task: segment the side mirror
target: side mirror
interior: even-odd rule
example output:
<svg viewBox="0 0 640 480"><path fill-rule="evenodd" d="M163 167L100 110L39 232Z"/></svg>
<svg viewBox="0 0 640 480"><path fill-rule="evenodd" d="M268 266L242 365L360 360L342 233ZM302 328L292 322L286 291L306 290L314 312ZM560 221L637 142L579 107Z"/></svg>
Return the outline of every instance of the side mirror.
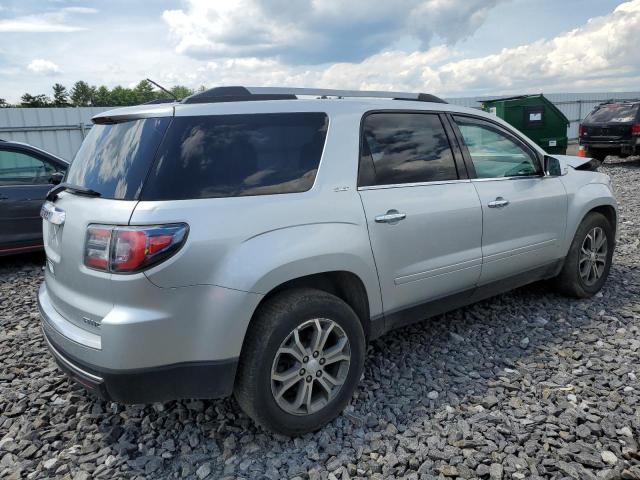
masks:
<svg viewBox="0 0 640 480"><path fill-rule="evenodd" d="M545 176L553 177L562 175L562 168L559 160L555 158L545 154L544 161L544 172Z"/></svg>
<svg viewBox="0 0 640 480"><path fill-rule="evenodd" d="M64 177L65 173L63 172L53 172L49 178L49 183L55 185L57 185L61 183Z"/></svg>

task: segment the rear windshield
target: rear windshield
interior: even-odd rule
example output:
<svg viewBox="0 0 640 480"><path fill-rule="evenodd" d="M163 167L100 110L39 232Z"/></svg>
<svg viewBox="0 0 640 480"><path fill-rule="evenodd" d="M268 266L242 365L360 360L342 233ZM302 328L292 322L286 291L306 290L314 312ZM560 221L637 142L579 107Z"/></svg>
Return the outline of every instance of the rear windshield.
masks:
<svg viewBox="0 0 640 480"><path fill-rule="evenodd" d="M598 107L586 117L584 123L629 123L634 122L638 111L639 104L606 104Z"/></svg>
<svg viewBox="0 0 640 480"><path fill-rule="evenodd" d="M309 190L313 185L324 145L328 126L328 116L324 113L280 113L276 114L247 114L185 117L175 117L159 149L156 161L150 173L141 195L142 200L170 200L258 195L300 192Z"/></svg>
<svg viewBox="0 0 640 480"><path fill-rule="evenodd" d="M114 124L98 124L93 126L71 164L65 181L97 191L105 198L123 200L137 199L157 148L172 118L164 117L133 120Z"/></svg>

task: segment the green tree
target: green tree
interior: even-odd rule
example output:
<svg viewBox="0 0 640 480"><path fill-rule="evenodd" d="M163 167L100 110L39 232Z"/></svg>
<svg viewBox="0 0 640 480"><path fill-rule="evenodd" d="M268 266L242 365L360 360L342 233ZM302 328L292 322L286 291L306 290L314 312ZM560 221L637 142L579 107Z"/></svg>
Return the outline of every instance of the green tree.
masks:
<svg viewBox="0 0 640 480"><path fill-rule="evenodd" d="M71 101L74 106L88 106L92 105L92 102L95 91L95 87L91 87L87 82L81 81L77 81L74 85L71 91Z"/></svg>
<svg viewBox="0 0 640 480"><path fill-rule="evenodd" d="M111 102L111 93L107 87L103 85L96 89L93 100L93 106L109 106L113 105Z"/></svg>
<svg viewBox="0 0 640 480"><path fill-rule="evenodd" d="M36 96L26 93L21 97L21 102L20 106L28 108L41 107L51 107L51 100L47 96L43 94L35 95Z"/></svg>
<svg viewBox="0 0 640 480"><path fill-rule="evenodd" d="M9 103L8 104L4 98L0 98L0 108L7 108L12 106Z"/></svg>
<svg viewBox="0 0 640 480"><path fill-rule="evenodd" d="M131 89L120 86L116 86L111 90L110 94L111 106L128 106L137 104L137 97L135 92Z"/></svg>
<svg viewBox="0 0 640 480"><path fill-rule="evenodd" d="M141 80L136 86L133 91L136 97L137 103L142 104L153 100L159 97L158 96L154 89L153 85L147 80Z"/></svg>
<svg viewBox="0 0 640 480"><path fill-rule="evenodd" d="M53 106L58 107L65 107L70 105L68 101L69 95L66 89L66 87L56 82L53 87Z"/></svg>
<svg viewBox="0 0 640 480"><path fill-rule="evenodd" d="M179 101L193 94L193 90L192 90L185 86L178 85L169 89L172 95L171 95L164 91L160 90L156 90L155 98L167 99L176 97Z"/></svg>
<svg viewBox="0 0 640 480"><path fill-rule="evenodd" d="M180 100L181 100L193 94L195 92L187 87L179 85L176 86L170 89L171 92Z"/></svg>

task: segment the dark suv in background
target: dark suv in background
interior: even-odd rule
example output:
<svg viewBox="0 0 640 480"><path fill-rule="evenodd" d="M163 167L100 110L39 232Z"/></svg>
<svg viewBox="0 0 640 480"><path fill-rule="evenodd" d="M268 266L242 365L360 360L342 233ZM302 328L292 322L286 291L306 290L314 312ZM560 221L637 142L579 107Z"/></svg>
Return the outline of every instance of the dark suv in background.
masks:
<svg viewBox="0 0 640 480"><path fill-rule="evenodd" d="M599 105L587 116L580 126L579 131L580 145L584 147L586 156L602 161L609 155L615 155L624 156L640 154L640 100L632 101L606 102Z"/></svg>
<svg viewBox="0 0 640 480"><path fill-rule="evenodd" d="M41 219L39 214L47 193L53 186L61 181L68 167L68 162L45 151L24 143L0 140L0 256L10 254L38 250L43 248Z"/></svg>

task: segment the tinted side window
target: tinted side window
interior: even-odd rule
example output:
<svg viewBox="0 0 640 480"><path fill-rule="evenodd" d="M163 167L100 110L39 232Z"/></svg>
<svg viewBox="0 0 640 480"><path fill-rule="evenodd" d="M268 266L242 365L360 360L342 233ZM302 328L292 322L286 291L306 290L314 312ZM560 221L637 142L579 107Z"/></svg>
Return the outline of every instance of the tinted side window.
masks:
<svg viewBox="0 0 640 480"><path fill-rule="evenodd" d="M463 117L456 117L455 119L472 160L477 178L487 178L529 176L540 174L541 170L539 163L527 149L505 132L489 124L472 120L467 120Z"/></svg>
<svg viewBox="0 0 640 480"><path fill-rule="evenodd" d="M358 186L384 185L453 180L458 178L453 155L448 138L438 114L408 113L372 113L364 118Z"/></svg>
<svg viewBox="0 0 640 480"><path fill-rule="evenodd" d="M311 189L314 181L324 146L328 125L328 116L323 113L280 113L276 114L248 114L184 117L176 117L169 128L142 193L142 200L160 200L225 197L301 192Z"/></svg>
<svg viewBox="0 0 640 480"><path fill-rule="evenodd" d="M0 185L24 185L47 184L52 173L55 172L55 167L49 163L24 153L5 150L0 150Z"/></svg>

